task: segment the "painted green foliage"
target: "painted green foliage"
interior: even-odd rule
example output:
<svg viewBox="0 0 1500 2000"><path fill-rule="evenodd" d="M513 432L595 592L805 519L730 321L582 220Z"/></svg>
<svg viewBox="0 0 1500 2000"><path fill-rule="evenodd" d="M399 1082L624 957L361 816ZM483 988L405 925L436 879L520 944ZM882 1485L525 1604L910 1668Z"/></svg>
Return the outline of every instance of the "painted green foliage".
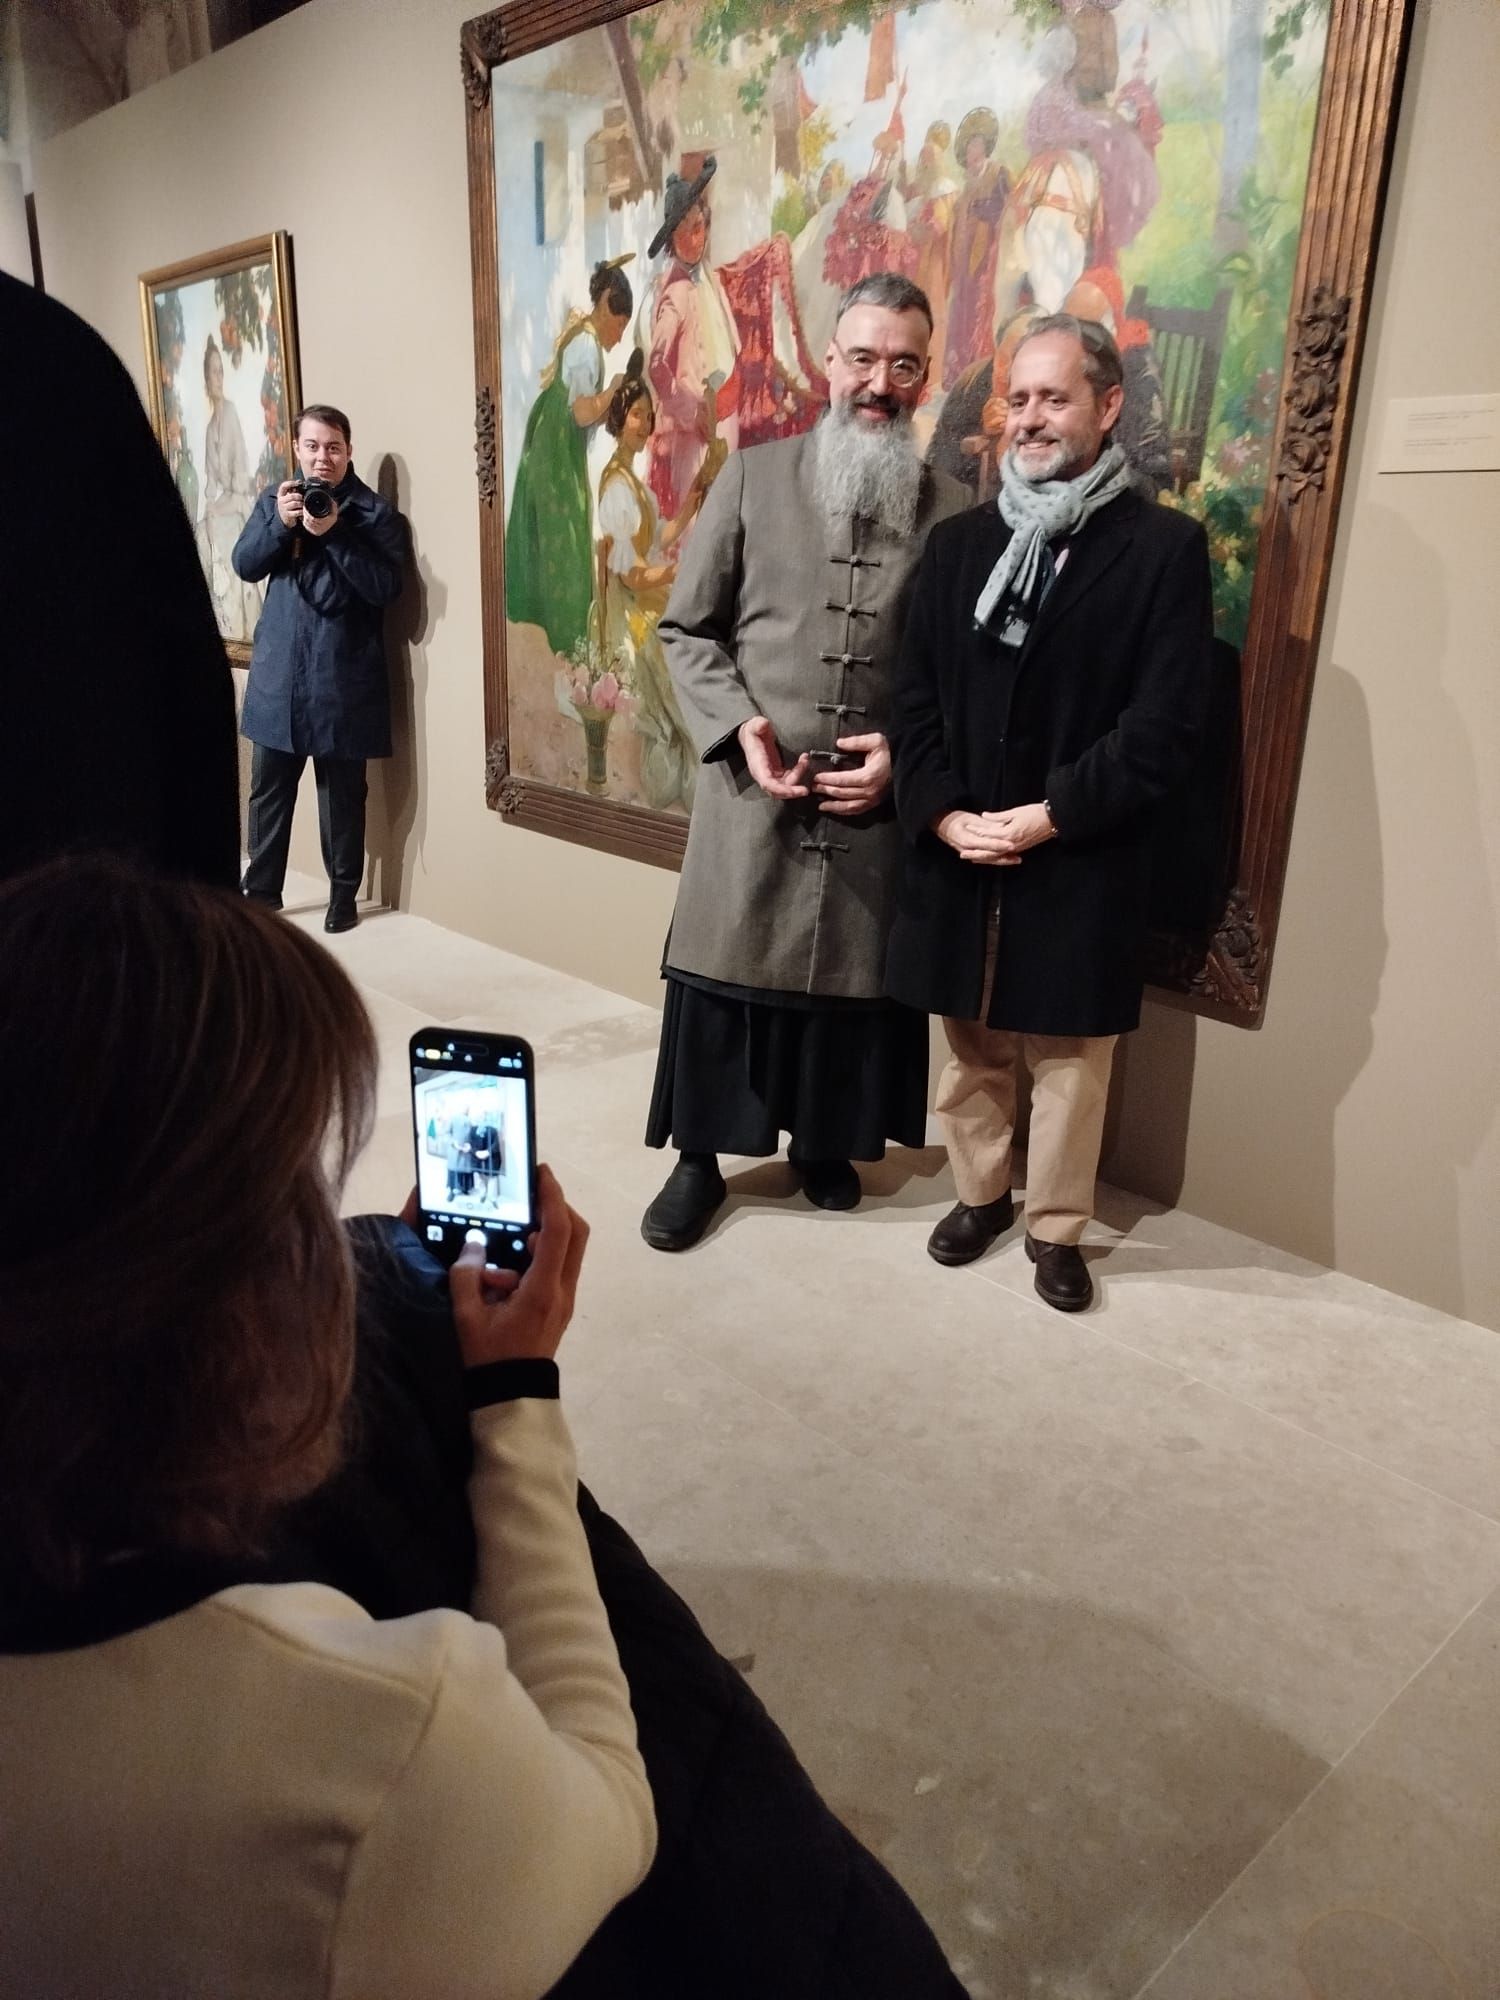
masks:
<svg viewBox="0 0 1500 2000"><path fill-rule="evenodd" d="M759 59L737 86L741 106L758 126L765 113L767 91L777 63L785 58L799 58L825 46L837 45L849 31L867 32L887 13L914 13L924 0L909 0L905 6L892 7L887 0L843 0L843 4L789 7L784 0L707 0L697 11L690 42L696 52L721 65L730 62L732 44L741 39L760 43ZM648 87L664 69L670 53L652 11L631 17L630 30L642 83ZM1053 8L1053 0L1018 0L1021 6ZM954 0L954 4L969 7L974 0Z"/></svg>

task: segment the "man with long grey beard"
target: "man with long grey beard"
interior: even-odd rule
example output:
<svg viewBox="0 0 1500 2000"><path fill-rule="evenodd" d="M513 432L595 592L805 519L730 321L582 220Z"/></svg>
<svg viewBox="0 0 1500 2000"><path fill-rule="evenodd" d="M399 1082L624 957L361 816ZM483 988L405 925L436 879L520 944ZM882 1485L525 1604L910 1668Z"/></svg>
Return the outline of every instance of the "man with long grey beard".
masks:
<svg viewBox="0 0 1500 2000"><path fill-rule="evenodd" d="M812 433L733 454L709 493L659 629L683 715L702 759L682 879L663 964L668 993L646 1143L677 1148L677 1164L642 1220L644 1240L663 1251L695 1244L726 1197L718 1154L772 1155L788 1133L790 1161L809 1199L821 1209L850 1210L862 1196L854 1161L882 1158L887 1140L921 1146L926 1132L927 1028L923 1015L884 998L884 961L901 840L890 801L889 698L912 575L931 525L969 504L964 489L922 465L912 419L926 382L933 315L924 293L896 273L865 277L843 297L825 362L831 407Z"/></svg>

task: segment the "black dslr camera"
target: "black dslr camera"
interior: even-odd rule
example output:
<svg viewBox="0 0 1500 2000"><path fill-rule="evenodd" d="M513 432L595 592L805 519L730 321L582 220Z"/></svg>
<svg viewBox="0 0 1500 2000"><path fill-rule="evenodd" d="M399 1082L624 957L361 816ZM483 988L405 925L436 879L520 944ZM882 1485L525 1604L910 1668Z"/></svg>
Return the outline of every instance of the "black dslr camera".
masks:
<svg viewBox="0 0 1500 2000"><path fill-rule="evenodd" d="M333 512L335 504L332 487L325 481L313 477L297 482L297 488L302 498L304 515L315 520L325 519Z"/></svg>

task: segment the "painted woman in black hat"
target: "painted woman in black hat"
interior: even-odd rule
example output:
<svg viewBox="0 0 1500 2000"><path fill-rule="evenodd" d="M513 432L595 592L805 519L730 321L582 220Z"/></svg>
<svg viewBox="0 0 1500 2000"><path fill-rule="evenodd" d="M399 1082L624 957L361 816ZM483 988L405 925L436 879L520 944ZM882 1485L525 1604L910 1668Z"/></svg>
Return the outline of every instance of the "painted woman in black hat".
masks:
<svg viewBox="0 0 1500 2000"><path fill-rule="evenodd" d="M647 374L655 401L656 430L651 441L649 481L665 521L677 517L716 438L728 451L738 447L740 335L725 291L708 258L709 224L706 190L716 170L717 160L710 154L692 180L671 173L665 187L663 220L649 248L650 256L669 253L655 293L651 321Z"/></svg>
<svg viewBox="0 0 1500 2000"><path fill-rule="evenodd" d="M605 417L623 378L618 372L606 384L603 356L617 346L634 310L634 298L620 259L597 264L590 281L590 308L571 315L558 340L528 420L506 532L506 612L511 622L542 626L555 653L566 659L586 636L593 593L591 510L587 463L588 440Z"/></svg>

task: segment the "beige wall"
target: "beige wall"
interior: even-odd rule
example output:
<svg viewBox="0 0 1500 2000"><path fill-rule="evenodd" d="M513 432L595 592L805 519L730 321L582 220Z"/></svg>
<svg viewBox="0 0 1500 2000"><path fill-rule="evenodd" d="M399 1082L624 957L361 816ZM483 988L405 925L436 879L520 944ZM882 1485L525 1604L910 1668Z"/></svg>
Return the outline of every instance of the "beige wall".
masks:
<svg viewBox="0 0 1500 2000"><path fill-rule="evenodd" d="M1129 1051L1112 1172L1123 1181L1397 1290L1500 1325L1500 1149L1495 1136L1499 727L1496 697L1500 475L1382 479L1370 451L1371 420L1388 396L1496 387L1500 148L1487 92L1500 67L1500 9L1487 0L1420 5L1374 317L1315 696L1268 1025L1254 1036L1154 1006ZM349 408L365 475L389 458L414 530L422 580L397 702L404 744L372 800L372 845L383 857L375 886L414 911L643 998L653 998L673 876L508 828L485 809L465 163L456 31L467 0L315 0L290 17L49 144L36 164L39 220L48 286L99 326L139 376L138 271L278 226L293 233L305 392ZM304 810L298 856L317 852Z"/></svg>

